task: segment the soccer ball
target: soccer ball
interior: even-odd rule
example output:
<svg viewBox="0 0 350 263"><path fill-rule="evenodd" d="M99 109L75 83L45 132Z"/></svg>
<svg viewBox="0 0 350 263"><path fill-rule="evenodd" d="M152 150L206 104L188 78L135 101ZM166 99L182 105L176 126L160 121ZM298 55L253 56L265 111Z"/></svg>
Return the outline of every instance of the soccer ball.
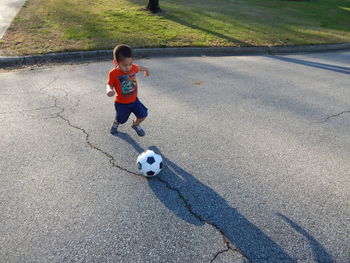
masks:
<svg viewBox="0 0 350 263"><path fill-rule="evenodd" d="M140 173L145 176L148 177L152 177L156 175L162 170L163 166L163 162L162 157L158 154L151 150L147 150L139 155L137 159L137 165Z"/></svg>

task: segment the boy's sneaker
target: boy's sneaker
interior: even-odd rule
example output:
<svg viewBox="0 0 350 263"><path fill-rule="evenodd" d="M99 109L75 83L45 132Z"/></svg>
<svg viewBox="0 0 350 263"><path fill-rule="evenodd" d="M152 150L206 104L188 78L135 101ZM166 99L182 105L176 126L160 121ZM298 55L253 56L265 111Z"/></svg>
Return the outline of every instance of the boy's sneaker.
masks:
<svg viewBox="0 0 350 263"><path fill-rule="evenodd" d="M114 122L110 130L110 133L114 135L115 134L117 134L118 130L119 123Z"/></svg>
<svg viewBox="0 0 350 263"><path fill-rule="evenodd" d="M145 134L144 130L139 126L141 125L136 125L132 124L131 127L136 131L139 136L144 136Z"/></svg>

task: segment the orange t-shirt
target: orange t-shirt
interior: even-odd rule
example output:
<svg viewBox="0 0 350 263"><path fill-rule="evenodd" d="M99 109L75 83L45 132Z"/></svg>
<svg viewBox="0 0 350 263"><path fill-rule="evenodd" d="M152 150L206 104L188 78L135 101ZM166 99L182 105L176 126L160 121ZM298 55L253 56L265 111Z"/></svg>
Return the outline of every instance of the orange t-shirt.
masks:
<svg viewBox="0 0 350 263"><path fill-rule="evenodd" d="M138 73L139 69L137 65L133 64L131 69L130 71L126 73L121 71L117 68L115 68L109 72L108 77L108 84L114 87L116 92L115 102L121 103L125 104L134 102L136 100L137 96L137 88L136 73Z"/></svg>

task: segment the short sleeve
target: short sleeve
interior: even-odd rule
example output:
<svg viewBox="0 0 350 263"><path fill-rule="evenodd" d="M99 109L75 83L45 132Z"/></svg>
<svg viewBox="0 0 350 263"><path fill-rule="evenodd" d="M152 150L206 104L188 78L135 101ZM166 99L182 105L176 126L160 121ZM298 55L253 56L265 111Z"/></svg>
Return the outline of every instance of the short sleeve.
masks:
<svg viewBox="0 0 350 263"><path fill-rule="evenodd" d="M116 79L112 77L114 76L113 71L110 71L108 74L108 82L107 83L112 86L115 86L114 80Z"/></svg>
<svg viewBox="0 0 350 263"><path fill-rule="evenodd" d="M139 66L135 64L132 65L132 70L135 74L139 72Z"/></svg>

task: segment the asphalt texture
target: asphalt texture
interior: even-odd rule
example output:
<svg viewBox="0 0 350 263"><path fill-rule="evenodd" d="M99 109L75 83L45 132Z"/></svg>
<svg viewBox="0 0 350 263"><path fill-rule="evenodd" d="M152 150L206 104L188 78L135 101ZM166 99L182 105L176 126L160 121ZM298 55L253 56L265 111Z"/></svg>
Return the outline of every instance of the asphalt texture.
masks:
<svg viewBox="0 0 350 263"><path fill-rule="evenodd" d="M3 262L253 262L350 263L350 154L350 51L328 53L266 56L186 57L139 59L135 63L149 67L152 75L147 78L139 74L138 79L140 100L148 107L149 115L143 125L147 136L140 138L130 127L130 122L120 127L120 132L116 137L108 133L115 114L113 100L105 95L106 74L114 65L110 62L37 67L0 73L0 223L0 257ZM137 175L136 161L138 154L149 148L161 153L167 166L157 177L150 179Z"/></svg>

